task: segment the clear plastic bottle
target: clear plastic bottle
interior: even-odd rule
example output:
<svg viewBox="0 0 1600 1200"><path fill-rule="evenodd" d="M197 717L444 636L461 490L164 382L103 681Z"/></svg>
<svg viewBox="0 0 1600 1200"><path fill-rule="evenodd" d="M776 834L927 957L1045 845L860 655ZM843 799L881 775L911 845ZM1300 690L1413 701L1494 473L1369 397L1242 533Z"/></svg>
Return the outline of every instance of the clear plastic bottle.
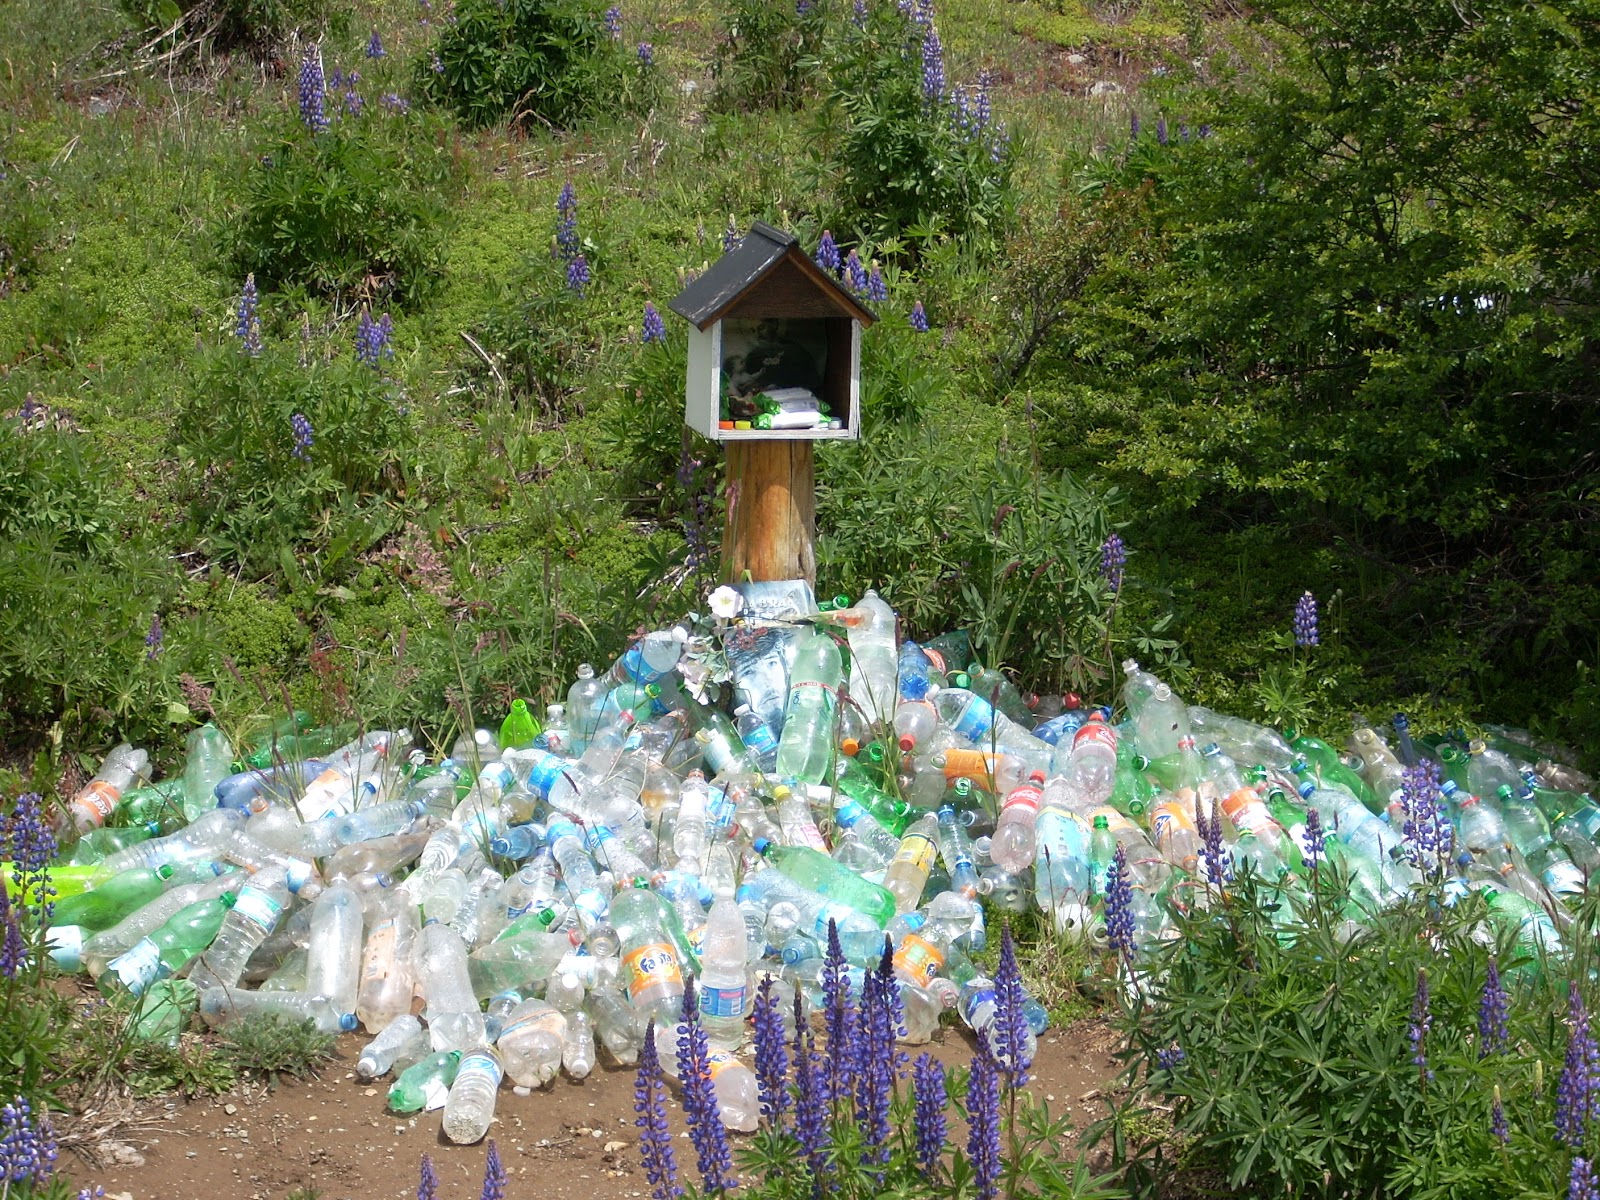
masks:
<svg viewBox="0 0 1600 1200"><path fill-rule="evenodd" d="M124 989L136 996L142 995L155 981L178 973L214 939L236 897L233 892L225 892L216 898L196 903L181 910L160 927L128 950L108 962L96 981L103 994L112 995Z"/></svg>
<svg viewBox="0 0 1600 1200"><path fill-rule="evenodd" d="M591 1073L595 1065L596 1049L594 1025L587 1012L580 1008L567 1015L567 1029L562 1051L562 1065L569 1077L575 1080L582 1080Z"/></svg>
<svg viewBox="0 0 1600 1200"><path fill-rule="evenodd" d="M745 1021L752 1005L748 985L746 926L731 888L716 897L707 918L701 960L699 1008L708 1039L713 1046L731 1050L737 1049L744 1036Z"/></svg>
<svg viewBox="0 0 1600 1200"><path fill-rule="evenodd" d="M326 889L313 904L309 936L306 990L309 994L327 996L339 1013L355 1011L359 986L364 914L360 896L346 883L342 881Z"/></svg>
<svg viewBox="0 0 1600 1200"><path fill-rule="evenodd" d="M198 1010L208 1026L218 1027L242 1020L275 1015L296 1022L310 1020L322 1033L333 1034L353 1031L358 1025L354 1014L341 1011L323 995L288 991L249 991L234 987L212 986L201 991Z"/></svg>
<svg viewBox="0 0 1600 1200"><path fill-rule="evenodd" d="M83 967L92 978L102 974L110 960L125 952L184 908L238 889L244 881L244 873L236 870L223 871L213 864L214 876L201 882L189 883L173 888L130 914L115 926L95 934L82 942L80 954Z"/></svg>
<svg viewBox="0 0 1600 1200"><path fill-rule="evenodd" d="M292 900L287 871L280 867L270 866L250 877L239 890L235 904L226 917L216 939L191 968L189 980L201 992L213 987L232 988L238 983L247 961L257 948L277 927Z"/></svg>
<svg viewBox="0 0 1600 1200"><path fill-rule="evenodd" d="M884 870L894 858L899 849L899 840L872 817L863 806L848 797L841 795L838 800L834 815L835 826L840 835L836 842L834 858L865 873ZM844 848L847 844L856 850L849 860L845 857Z"/></svg>
<svg viewBox="0 0 1600 1200"><path fill-rule="evenodd" d="M384 1030L409 1012L416 982L413 961L418 931L415 909L404 901L403 894L386 888L373 904L368 931L362 951L355 1012L370 1033Z"/></svg>
<svg viewBox="0 0 1600 1200"><path fill-rule="evenodd" d="M710 802L710 788L703 773L697 768L688 772L681 789L679 806L673 827L672 848L678 862L687 870L700 871L710 846L707 815Z"/></svg>
<svg viewBox="0 0 1600 1200"><path fill-rule="evenodd" d="M430 1041L417 1016L404 1012L378 1030L376 1036L361 1050L356 1067L356 1075L363 1080L376 1078L386 1073L397 1064L408 1061L419 1061L431 1052Z"/></svg>
<svg viewBox="0 0 1600 1200"><path fill-rule="evenodd" d="M1044 775L1039 772L1032 772L1027 783L1014 789L1006 796L990 844L990 855L993 862L1004 870L1014 873L1024 870L1033 863L1036 842L1034 828L1043 795Z"/></svg>
<svg viewBox="0 0 1600 1200"><path fill-rule="evenodd" d="M643 1043L644 1026L640 1023L640 1012L624 998L620 992L612 988L603 988L589 992L586 1004L601 1043L619 1064L628 1065L636 1061L638 1052Z"/></svg>
<svg viewBox="0 0 1600 1200"><path fill-rule="evenodd" d="M763 771L769 772L775 770L779 740L769 724L760 717L749 705L745 704L738 707L735 712L735 723L742 741Z"/></svg>
<svg viewBox="0 0 1600 1200"><path fill-rule="evenodd" d="M481 1046L463 1053L445 1104L442 1124L445 1137L457 1144L474 1144L484 1137L494 1117L498 1089L504 1073L499 1057L493 1049Z"/></svg>
<svg viewBox="0 0 1600 1200"><path fill-rule="evenodd" d="M708 1057L708 1067L719 1116L725 1127L738 1131L747 1132L756 1130L759 1118L759 1090L755 1074L730 1052L713 1048ZM681 1082L681 1071L677 1052L682 1026L674 1022L665 1024L658 1023L655 1030L657 1051L664 1072L669 1078Z"/></svg>
<svg viewBox="0 0 1600 1200"><path fill-rule="evenodd" d="M630 998L636 1009L661 1024L670 1022L676 1005L680 1005L684 989L683 966L677 946L682 934L675 938L673 928L677 923L676 915L664 901L645 888L635 887L619 893L611 906L611 921L620 940L624 973Z"/></svg>
<svg viewBox="0 0 1600 1200"><path fill-rule="evenodd" d="M806 846L821 852L826 852L827 846L812 814L809 802L804 795L795 793L786 786L780 785L774 789L774 798L777 803L778 819L785 844Z"/></svg>
<svg viewBox="0 0 1600 1200"><path fill-rule="evenodd" d="M896 645L896 615L873 589L868 589L854 607L834 614L845 623L851 655L850 694L870 723L891 721L899 694L899 657Z"/></svg>
<svg viewBox="0 0 1600 1200"><path fill-rule="evenodd" d="M234 833L244 824L245 815L242 811L217 809L205 814L175 834L139 843L109 856L100 864L93 878L103 880L135 867L158 867L166 863L179 863L211 858L220 860Z"/></svg>
<svg viewBox="0 0 1600 1200"><path fill-rule="evenodd" d="M421 933L418 949L418 965L423 994L427 1001L427 1020L434 1050L466 1050L481 1043L484 1038L484 1019L469 975L467 949L459 934L442 923L429 920Z"/></svg>
<svg viewBox="0 0 1600 1200"><path fill-rule="evenodd" d="M1036 899L1042 911L1050 911L1065 902L1078 902L1087 896L1090 883L1090 827L1079 813L1048 802L1041 810L1035 822L1036 851L1034 865Z"/></svg>
<svg viewBox="0 0 1600 1200"><path fill-rule="evenodd" d="M836 705L835 693L842 674L842 664L837 645L829 635L819 629L814 631L798 645L790 675L790 687L782 732L775 760L777 774L815 785L823 780L834 757L833 733Z"/></svg>
<svg viewBox="0 0 1600 1200"><path fill-rule="evenodd" d="M907 829L897 846L895 854L885 873L883 885L895 898L897 915L902 915L915 909L919 903L938 853L938 821L932 813L920 818Z"/></svg>
<svg viewBox="0 0 1600 1200"><path fill-rule="evenodd" d="M1053 774L1065 776L1075 807L1086 807L1104 803L1109 797L1114 786L1117 767L1117 733L1096 711L1076 732L1069 743L1064 739L1055 746L1051 769Z"/></svg>
<svg viewBox="0 0 1600 1200"><path fill-rule="evenodd" d="M106 756L96 774L74 797L68 806L67 815L73 830L80 833L101 827L116 809L124 794L133 789L150 773L148 753L125 743L117 746Z"/></svg>
<svg viewBox="0 0 1600 1200"><path fill-rule="evenodd" d="M1150 759L1158 759L1176 753L1180 739L1191 736L1187 706L1159 678L1141 668L1135 660L1129 659L1122 663L1125 681L1122 693L1123 703L1133 724L1142 753Z"/></svg>
<svg viewBox="0 0 1600 1200"><path fill-rule="evenodd" d="M592 664L584 663L577 668L575 680L568 692L565 713L568 729L568 752L576 755L582 753L596 732L599 710L608 687L603 680L597 678Z"/></svg>
<svg viewBox="0 0 1600 1200"><path fill-rule="evenodd" d="M184 790L183 809L186 820L192 821L203 813L217 806L216 787L224 780L230 777L234 760L234 749L228 738L212 724L207 723L189 734L186 740L186 760L184 772Z"/></svg>
<svg viewBox="0 0 1600 1200"><path fill-rule="evenodd" d="M542 999L530 998L520 1002L507 1016L496 1043L496 1048L505 1072L519 1086L533 1088L552 1082L560 1069L563 1045L567 1030L567 1017Z"/></svg>
<svg viewBox="0 0 1600 1200"><path fill-rule="evenodd" d="M941 857L950 877L950 889L970 898L978 895L982 885L973 861L971 840L954 806L944 805L937 813L937 838Z"/></svg>

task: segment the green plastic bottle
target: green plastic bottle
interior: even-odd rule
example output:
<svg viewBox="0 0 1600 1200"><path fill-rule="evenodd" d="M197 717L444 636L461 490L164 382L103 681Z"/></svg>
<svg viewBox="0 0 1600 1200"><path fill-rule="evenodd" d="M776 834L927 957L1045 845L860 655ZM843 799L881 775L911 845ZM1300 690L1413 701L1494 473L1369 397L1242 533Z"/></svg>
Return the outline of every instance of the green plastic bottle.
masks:
<svg viewBox="0 0 1600 1200"><path fill-rule="evenodd" d="M172 832L186 824L183 813L184 787L182 777L176 777L125 792L111 818L111 824L122 825L160 824L162 834Z"/></svg>
<svg viewBox="0 0 1600 1200"><path fill-rule="evenodd" d="M792 881L829 899L840 902L870 918L882 929L895 916L895 898L888 890L867 880L823 853L806 846L781 846L759 838L754 849Z"/></svg>
<svg viewBox="0 0 1600 1200"><path fill-rule="evenodd" d="M513 701L510 711L502 723L499 733L499 742L503 751L509 749L525 749L531 747L542 730L542 726L533 716L524 700L519 698Z"/></svg>
<svg viewBox="0 0 1600 1200"><path fill-rule="evenodd" d="M68 858L67 864L77 866L89 866L97 864L111 854L161 834L161 826L156 821L137 825L108 827L91 830L82 836Z"/></svg>
<svg viewBox="0 0 1600 1200"><path fill-rule="evenodd" d="M1292 748L1305 759L1321 779L1338 783L1355 795L1370 812L1382 818L1385 810L1361 775L1346 766L1335 749L1319 739L1305 735L1297 735L1290 729L1288 739Z"/></svg>
<svg viewBox="0 0 1600 1200"><path fill-rule="evenodd" d="M452 1050L433 1054L409 1067L399 1075L388 1094L388 1104L394 1112L404 1114L442 1107L456 1076L461 1057L461 1050Z"/></svg>
<svg viewBox="0 0 1600 1200"><path fill-rule="evenodd" d="M358 727L352 723L310 728L302 732L282 732L271 737L252 751L244 760L246 766L263 770L279 762L301 762L316 759L332 750L349 742L355 737Z"/></svg>
<svg viewBox="0 0 1600 1200"><path fill-rule="evenodd" d="M102 993L112 996L123 989L139 996L155 981L177 974L212 943L236 898L235 892L224 892L217 898L198 902L183 908L158 929L124 953L111 960L96 982Z"/></svg>
<svg viewBox="0 0 1600 1200"><path fill-rule="evenodd" d="M56 902L51 923L57 927L76 925L91 932L108 929L145 904L162 894L176 870L170 863L157 868L136 868L119 873L95 888Z"/></svg>
<svg viewBox="0 0 1600 1200"><path fill-rule="evenodd" d="M868 771L853 759L845 758L836 789L861 805L882 825L897 838L902 836L914 817L922 815L922 811L903 800L896 799L881 789Z"/></svg>

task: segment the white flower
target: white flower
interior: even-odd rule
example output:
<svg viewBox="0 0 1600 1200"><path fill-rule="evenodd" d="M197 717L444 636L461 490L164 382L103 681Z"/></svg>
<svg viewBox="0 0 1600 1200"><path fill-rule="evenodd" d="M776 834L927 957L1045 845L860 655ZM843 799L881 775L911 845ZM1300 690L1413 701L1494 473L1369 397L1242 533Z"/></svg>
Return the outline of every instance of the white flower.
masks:
<svg viewBox="0 0 1600 1200"><path fill-rule="evenodd" d="M744 608L744 596L728 585L722 585L711 592L708 598L708 604L713 615L723 620L735 618Z"/></svg>

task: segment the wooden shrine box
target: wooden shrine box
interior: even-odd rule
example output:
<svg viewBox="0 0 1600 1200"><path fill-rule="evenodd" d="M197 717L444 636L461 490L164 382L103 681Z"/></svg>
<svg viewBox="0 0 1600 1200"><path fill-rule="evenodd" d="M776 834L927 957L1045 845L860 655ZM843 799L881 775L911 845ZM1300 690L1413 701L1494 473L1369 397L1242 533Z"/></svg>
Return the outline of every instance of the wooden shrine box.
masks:
<svg viewBox="0 0 1600 1200"><path fill-rule="evenodd" d="M685 421L694 430L715 441L801 441L859 437L860 335L876 318L835 279L812 262L794 236L757 221L740 241L670 302L670 309L690 322ZM776 392L793 412L811 412L805 391L822 403L834 423L794 429L755 427L757 397Z"/></svg>

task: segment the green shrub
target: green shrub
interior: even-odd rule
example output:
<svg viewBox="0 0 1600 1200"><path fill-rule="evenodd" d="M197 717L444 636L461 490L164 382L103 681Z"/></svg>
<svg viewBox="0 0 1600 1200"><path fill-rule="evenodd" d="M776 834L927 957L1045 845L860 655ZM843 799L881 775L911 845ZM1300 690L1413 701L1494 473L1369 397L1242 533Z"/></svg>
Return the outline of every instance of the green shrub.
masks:
<svg viewBox="0 0 1600 1200"><path fill-rule="evenodd" d="M54 238L52 211L53 198L47 189L48 179L34 179L17 164L8 162L0 153L0 300L26 283L34 273Z"/></svg>
<svg viewBox="0 0 1600 1200"><path fill-rule="evenodd" d="M720 19L720 37L711 68L715 83L710 105L719 111L747 111L800 109L814 86L816 61L826 21L835 5L825 0L810 4L803 10L791 0L734 0Z"/></svg>
<svg viewBox="0 0 1600 1200"><path fill-rule="evenodd" d="M377 539L388 525L388 506L406 491L406 465L414 438L401 393L378 372L345 353L329 360L317 356L302 365L293 350L273 344L254 358L232 344L202 352L193 389L180 404L173 430L173 452L184 467L184 488L192 524L213 557L271 569L283 567L285 553L312 540L324 576ZM296 427L297 417L308 423L311 446L306 447Z"/></svg>
<svg viewBox="0 0 1600 1200"><path fill-rule="evenodd" d="M1309 895L1292 904L1248 875L1178 917L1174 939L1140 970L1141 986L1127 995L1121 1023L1131 1040L1125 1055L1135 1093L1101 1129L1130 1167L1134 1184L1165 1190L1186 1176L1245 1194L1445 1200L1565 1194L1571 1154L1590 1155L1600 1132L1591 1128L1575 1151L1560 1144L1553 1121L1568 1038L1569 982L1593 1005L1592 949L1596 908L1592 899L1571 915L1570 957L1546 957L1535 949L1533 925L1474 892L1446 906L1437 890L1419 894L1359 931L1341 920L1347 883L1324 863ZM1492 953L1509 991L1508 1044L1501 1050L1483 1042L1478 1009ZM1168 1138L1140 1144L1132 1132L1154 1106L1171 1115ZM1420 1047L1414 1039L1419 980L1426 973L1429 1022ZM1509 1130L1504 1146L1492 1132L1492 1107L1499 1096Z"/></svg>
<svg viewBox="0 0 1600 1200"><path fill-rule="evenodd" d="M240 275L254 274L263 289L301 288L318 293L391 294L402 302L413 302L434 285L443 262L449 203L457 186L457 170L439 122L418 110L400 112L378 100L378 85L367 84L361 113L335 112L344 102L338 94L327 95L331 127L314 135L297 117L285 116L267 141L259 145L245 174L235 213L222 235Z"/></svg>
<svg viewBox="0 0 1600 1200"><path fill-rule="evenodd" d="M835 228L854 230L864 240L880 243L905 236L920 244L944 236L990 240L999 236L1011 219L1015 201L1011 182L1014 150L1003 123L989 111L986 86L946 86L942 51L934 25L901 13L898 4L873 4L864 26L853 20L838 23L824 50L827 107L817 144L825 148L815 167L819 188L831 188Z"/></svg>
<svg viewBox="0 0 1600 1200"><path fill-rule="evenodd" d="M444 30L433 53L416 63L416 91L431 101L453 111L467 126L483 127L508 116L513 124L535 123L566 129L592 117L645 107L655 98L655 70L609 34L594 4L580 0L464 0L456 5L454 22Z"/></svg>

